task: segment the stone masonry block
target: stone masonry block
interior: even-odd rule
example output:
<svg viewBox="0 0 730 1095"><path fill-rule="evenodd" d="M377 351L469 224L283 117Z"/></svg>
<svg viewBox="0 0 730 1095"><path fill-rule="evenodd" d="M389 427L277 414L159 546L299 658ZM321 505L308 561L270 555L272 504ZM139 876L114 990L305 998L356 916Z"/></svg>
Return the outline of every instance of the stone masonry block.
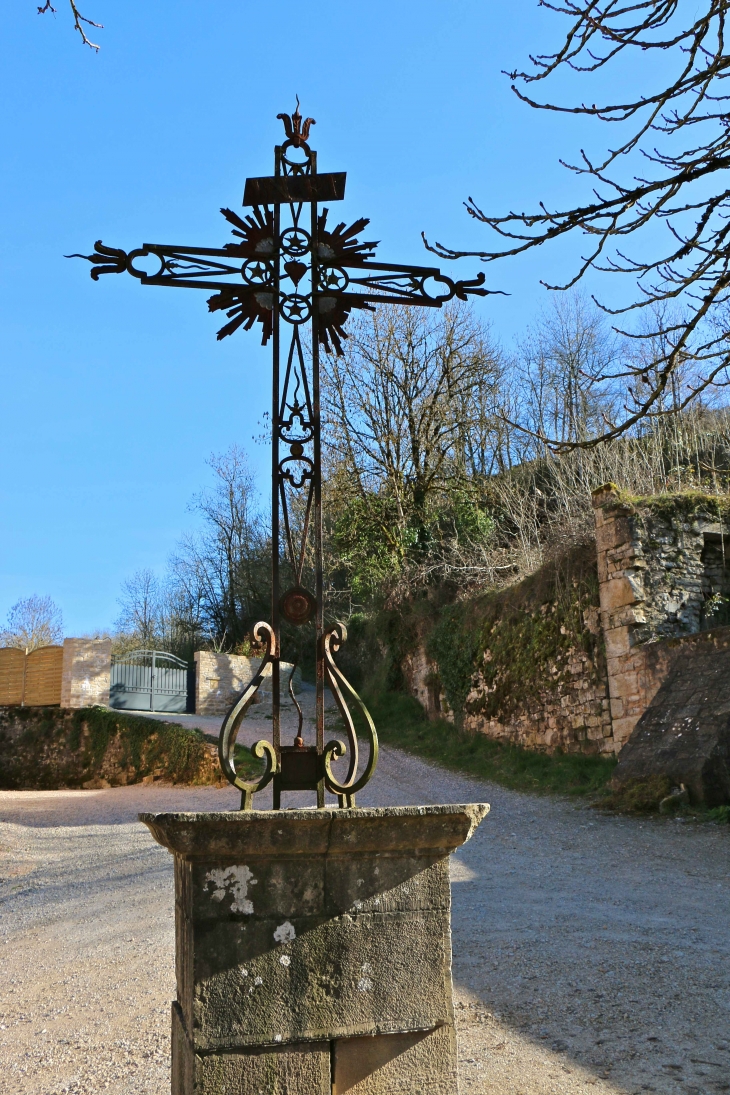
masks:
<svg viewBox="0 0 730 1095"><path fill-rule="evenodd" d="M109 705L110 693L111 653L111 639L97 639L65 638L63 645L62 679L60 704L62 708L77 709L98 704L104 706Z"/></svg>
<svg viewBox="0 0 730 1095"><path fill-rule="evenodd" d="M638 720L639 716L635 715L630 717L614 718L612 726L614 740L620 748L629 738Z"/></svg>
<svg viewBox="0 0 730 1095"><path fill-rule="evenodd" d="M609 683L610 687L610 695L612 700L621 699L625 701L631 700L640 693L638 673L634 669L629 667L612 677Z"/></svg>
<svg viewBox="0 0 730 1095"><path fill-rule="evenodd" d="M443 1026L430 1031L340 1040L334 1043L332 1095L444 1095L458 1095L454 1028Z"/></svg>
<svg viewBox="0 0 730 1095"><path fill-rule="evenodd" d="M632 534L629 521L625 515L614 519L604 520L596 526L596 534L597 546L599 553L613 551L632 542Z"/></svg>
<svg viewBox="0 0 730 1095"><path fill-rule="evenodd" d="M645 604L632 604L616 610L610 614L611 627L614 629L624 626L631 628L647 623L647 616Z"/></svg>
<svg viewBox="0 0 730 1095"><path fill-rule="evenodd" d="M604 635L606 651L606 656L608 660L619 657L628 653L631 649L630 638L630 630L628 626L622 626L620 627L612 627L605 630Z"/></svg>
<svg viewBox="0 0 730 1095"><path fill-rule="evenodd" d="M361 857L329 857L327 870L324 858L290 860L251 858L247 864L200 865L178 861L176 867L179 874L178 898L186 916L197 923L212 919L243 919L265 917L321 916L370 911L383 912L438 908L449 909L450 895L447 860L434 861L424 855L404 858L371 854Z"/></svg>
<svg viewBox="0 0 730 1095"><path fill-rule="evenodd" d="M629 581L626 576L612 578L601 585L600 590L601 607L603 611L611 613L620 608L634 604L640 599L638 592L633 583Z"/></svg>
<svg viewBox="0 0 730 1095"><path fill-rule="evenodd" d="M261 658L229 654L220 654L208 651L197 651L194 655L196 678L196 713L211 716L223 715L253 678L260 664ZM280 662L280 690L284 694L288 687L289 677L294 673L293 691L298 692L301 686L301 672L290 663ZM259 689L260 693L271 692L271 664L262 671L264 679Z"/></svg>
<svg viewBox="0 0 730 1095"><path fill-rule="evenodd" d="M290 920L252 920L247 923L233 922L194 929L194 965L192 977L183 972L183 983L192 988L192 998L180 1001L187 1027L196 1031L196 1046L207 1049L341 1036L428 1028L451 1019L451 1002L447 984L450 960L450 938L442 910L436 912L345 915L326 919L294 917Z"/></svg>
<svg viewBox="0 0 730 1095"><path fill-rule="evenodd" d="M450 909L450 890L448 860L443 858L434 861L429 856L399 857L375 855L367 857L332 859L327 882L327 912L332 915L348 912L403 912L434 909L445 910Z"/></svg>
<svg viewBox="0 0 730 1095"><path fill-rule="evenodd" d="M173 1004L172 1027L173 1058L172 1095L288 1095L331 1095L331 1047L329 1042L311 1043L281 1047L256 1047L240 1052L201 1054L195 1052L186 1034L179 1009Z"/></svg>
<svg viewBox="0 0 730 1095"><path fill-rule="evenodd" d="M280 919L290 917L320 917L325 915L325 862L323 857L308 859L265 859L253 857L247 863L215 865L185 864L183 869L190 872L189 898L185 906L185 913L197 924L210 920L248 920L252 917Z"/></svg>

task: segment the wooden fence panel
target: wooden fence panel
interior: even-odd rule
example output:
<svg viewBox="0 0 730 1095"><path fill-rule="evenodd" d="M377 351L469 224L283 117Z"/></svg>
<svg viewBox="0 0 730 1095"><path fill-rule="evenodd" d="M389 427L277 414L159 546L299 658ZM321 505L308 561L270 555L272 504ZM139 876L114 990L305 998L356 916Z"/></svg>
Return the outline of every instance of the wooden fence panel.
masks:
<svg viewBox="0 0 730 1095"><path fill-rule="evenodd" d="M40 648L28 654L26 658L25 677L25 690L23 702L25 706L37 706L60 705L61 699L63 652L63 646L50 646Z"/></svg>
<svg viewBox="0 0 730 1095"><path fill-rule="evenodd" d="M0 706L21 704L23 700L23 685L26 655L24 651L16 648L0 648Z"/></svg>

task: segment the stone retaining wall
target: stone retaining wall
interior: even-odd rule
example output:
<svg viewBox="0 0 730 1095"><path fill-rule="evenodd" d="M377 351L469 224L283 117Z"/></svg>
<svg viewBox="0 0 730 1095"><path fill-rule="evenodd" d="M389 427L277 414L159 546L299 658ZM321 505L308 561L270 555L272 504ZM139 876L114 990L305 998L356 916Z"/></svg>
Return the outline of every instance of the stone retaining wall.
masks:
<svg viewBox="0 0 730 1095"><path fill-rule="evenodd" d="M196 680L195 712L199 715L214 716L223 716L254 676L260 663L261 658L202 651L194 653ZM289 676L294 668L291 663L281 662L281 688L283 693L288 687ZM260 691L271 692L271 665L267 665L264 672L265 679ZM299 691L301 684L301 672L297 669L294 673L294 691Z"/></svg>
<svg viewBox="0 0 730 1095"><path fill-rule="evenodd" d="M474 676L462 722L465 731L484 734L490 738L536 750L553 751L559 748L567 752L612 753L614 748L605 660L599 655L593 658L582 649L571 648L564 657L552 663L538 707L522 707L518 698L513 712L500 718L489 718L474 710L487 688L479 670ZM438 667L420 647L405 659L403 669L409 690L420 702L431 718L445 718L453 722L453 714L448 708L444 695L438 688ZM591 628L598 627L596 614L587 621Z"/></svg>
<svg viewBox="0 0 730 1095"><path fill-rule="evenodd" d="M605 667L601 659L594 660L582 650L572 649L564 660L553 663L551 676L557 678L555 684L546 686L537 709L524 710L506 719L486 719L478 714L465 713L464 728L469 731L484 733L489 737L535 750L594 753L614 753L614 742ZM478 674L466 704L472 703L479 698L481 683Z"/></svg>
<svg viewBox="0 0 730 1095"><path fill-rule="evenodd" d="M721 520L719 500L697 494L628 500L611 484L594 492L599 606L587 608L582 614L583 626L601 641L585 644L577 632L568 648L541 670L545 685L529 703L513 692L509 698L509 710L486 716L480 709L491 688L483 676L483 665L489 660L491 680L495 681L494 664L489 648L474 667L471 690L464 705L463 728L532 749L619 753L688 643L690 657L698 635L707 633L714 623L730 623L730 533ZM438 665L428 657L423 641L401 664L407 686L431 717L453 718L439 685ZM536 603L525 610L536 614L552 610L550 605Z"/></svg>
<svg viewBox="0 0 730 1095"><path fill-rule="evenodd" d="M642 677L651 682L652 697L621 753L620 761L613 778L614 787L622 787L657 776L666 778L665 795L673 788L685 784L691 803L714 807L730 803L730 627L724 626L679 639L666 639L639 649L646 654Z"/></svg>

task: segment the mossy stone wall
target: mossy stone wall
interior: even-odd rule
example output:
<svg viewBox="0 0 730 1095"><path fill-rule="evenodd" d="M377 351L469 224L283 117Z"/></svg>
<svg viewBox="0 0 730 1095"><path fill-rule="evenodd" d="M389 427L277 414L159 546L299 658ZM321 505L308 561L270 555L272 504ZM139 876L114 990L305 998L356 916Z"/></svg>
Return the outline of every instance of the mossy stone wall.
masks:
<svg viewBox="0 0 730 1095"><path fill-rule="evenodd" d="M505 590L458 602L436 612L429 626L420 626L420 641L402 661L408 688L433 716L447 716L466 731L483 733L492 738L539 750L598 753L613 753L606 670L600 622L595 546L584 543L547 564L526 580Z"/></svg>
<svg viewBox="0 0 730 1095"><path fill-rule="evenodd" d="M215 784L221 779L214 746L208 744L198 730L94 707L74 711L58 708L0 707L0 789L100 788L164 779L180 783Z"/></svg>
<svg viewBox="0 0 730 1095"><path fill-rule="evenodd" d="M411 640L400 661L407 687L433 717L446 716L463 729L537 750L577 752L619 753L665 678L672 658L661 655L667 641L685 643L706 628L730 622L730 501L695 492L631 499L610 484L595 492L596 542L578 546L546 564L531 577L503 591L457 601L424 614L423 605L404 615L399 632Z"/></svg>

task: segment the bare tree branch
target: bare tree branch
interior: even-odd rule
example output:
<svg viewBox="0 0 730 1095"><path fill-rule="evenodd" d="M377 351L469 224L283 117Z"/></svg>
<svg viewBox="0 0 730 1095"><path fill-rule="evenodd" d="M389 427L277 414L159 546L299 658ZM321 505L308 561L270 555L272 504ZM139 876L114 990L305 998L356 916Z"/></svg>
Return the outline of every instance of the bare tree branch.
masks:
<svg viewBox="0 0 730 1095"><path fill-rule="evenodd" d="M647 364L629 361L623 373L630 399L617 419L592 438L568 442L587 447L634 430L644 418L667 414L663 396L674 372L692 362L692 377L678 406L685 406L707 389L730 383L730 192L723 174L730 166L730 98L722 81L730 76L730 58L725 39L730 0L703 0L698 10L680 5L679 0L564 0L563 4L542 0L542 6L571 20L563 45L555 52L531 57L532 70L509 73L515 94L532 108L586 116L617 125L623 137L596 163L582 149L578 164L561 163L575 174L593 179L593 199L574 208L550 209L542 202L534 213L512 211L499 217L483 210L471 196L465 206L470 214L505 242L487 251L463 251L426 241L426 247L443 258L480 257L485 263L522 254L554 239L577 233L588 238L588 247L573 276L563 284L542 283L551 290L569 290L590 270L634 276L637 291L633 300L619 308L601 307L612 316L654 315L672 301L682 308L681 318L671 329L615 326L616 333L632 339L654 340L662 354L651 363L652 386L642 383ZM518 87L547 80L562 68L586 75L609 66L620 53L630 56L633 49L638 73L646 71L646 51L663 52L674 67L669 77L640 94L600 105L588 103L565 105L536 99ZM652 255L653 242L644 242L641 232L656 221L666 225L668 245ZM640 156L644 167L626 180L612 172L632 156ZM628 256L623 239L637 237L637 255ZM544 435L541 440L558 448L566 446L560 438ZM657 133L665 143L664 149L654 145Z"/></svg>
<svg viewBox="0 0 730 1095"><path fill-rule="evenodd" d="M82 24L93 27L97 29L104 29L103 25L89 19L81 14L74 0L69 0L72 14L74 18L74 28L81 36L83 43L98 52L100 50L100 46L89 39ZM45 14L49 12L55 14L58 10L51 5L51 0L46 0L45 4L37 8L38 14Z"/></svg>

